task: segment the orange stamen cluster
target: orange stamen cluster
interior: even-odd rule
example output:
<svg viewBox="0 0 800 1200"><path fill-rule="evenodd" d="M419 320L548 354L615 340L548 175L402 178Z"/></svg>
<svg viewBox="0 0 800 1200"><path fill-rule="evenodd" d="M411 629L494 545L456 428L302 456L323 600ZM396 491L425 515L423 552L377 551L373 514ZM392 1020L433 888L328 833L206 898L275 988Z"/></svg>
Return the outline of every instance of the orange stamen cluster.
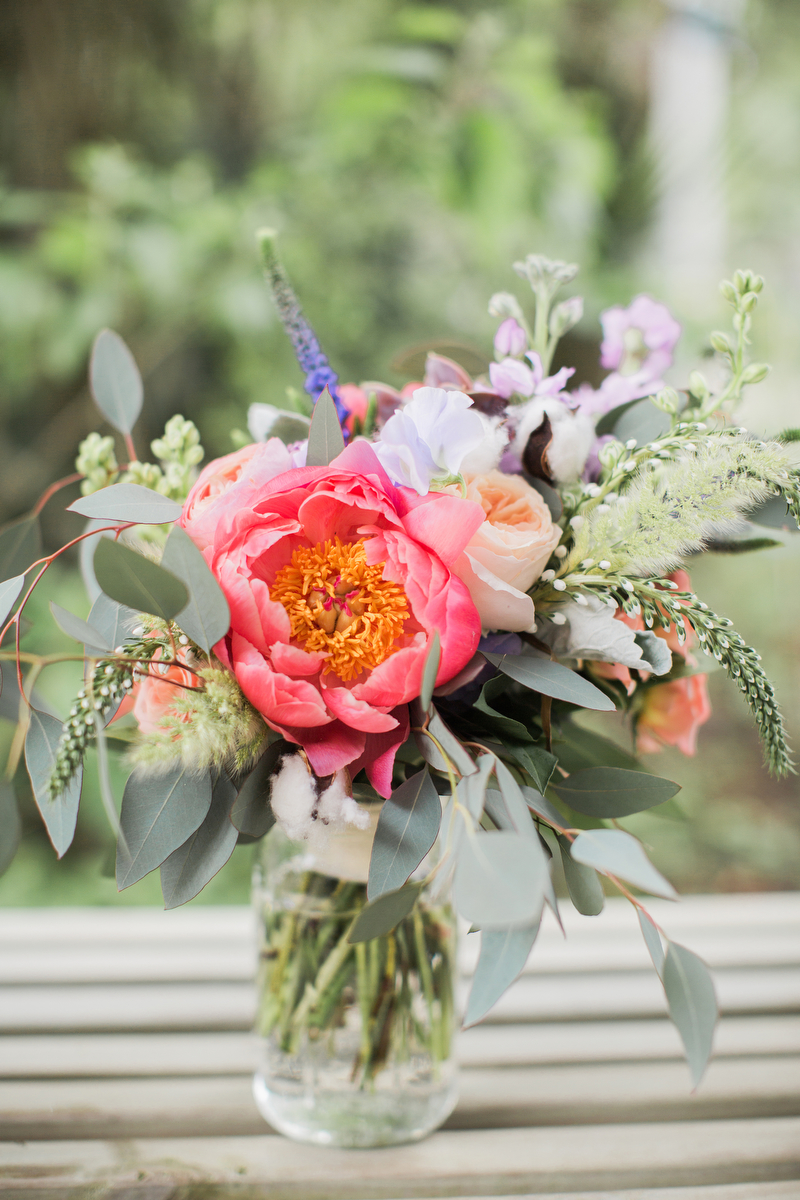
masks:
<svg viewBox="0 0 800 1200"><path fill-rule="evenodd" d="M330 541L296 549L289 563L279 570L270 591L270 597L284 606L290 618L292 637L308 652L325 652L328 656L323 670L348 682L363 670L372 670L396 651L405 621L411 616L406 595L399 584L383 579L383 564L368 565L363 539L345 544L337 537Z"/></svg>

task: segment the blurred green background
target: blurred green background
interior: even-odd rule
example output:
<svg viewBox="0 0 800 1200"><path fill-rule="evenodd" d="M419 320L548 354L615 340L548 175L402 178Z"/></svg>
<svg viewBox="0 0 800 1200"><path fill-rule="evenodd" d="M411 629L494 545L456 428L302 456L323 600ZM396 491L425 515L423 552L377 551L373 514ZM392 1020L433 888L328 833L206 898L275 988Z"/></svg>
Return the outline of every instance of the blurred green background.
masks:
<svg viewBox="0 0 800 1200"><path fill-rule="evenodd" d="M509 263L533 249L579 262L587 315L560 352L581 379L598 380L599 310L645 289L669 302L687 329L674 382L701 362L706 332L728 320L715 287L676 267L691 233L702 250L691 259L711 275L748 265L768 279L756 325L754 354L775 362L775 373L747 400L742 420L761 433L798 423L800 272L800 10L794 0L673 0L466 0L411 4L388 0L5 0L0 21L0 520L27 512L50 481L70 472L79 440L100 424L86 387L87 354L98 328L111 325L130 343L145 376L146 410L135 437L141 454L175 411L198 423L209 457L231 451L230 429L244 427L250 402L285 403L286 389L302 382L259 275L253 233L264 223L278 227L286 266L327 352L344 380L383 379L399 385L418 369L421 347L457 342L488 356L495 323L485 309L492 291L523 290ZM682 782L682 818L646 815L627 823L651 844L654 860L684 892L800 887L800 815L796 780L777 783L763 772L756 736L735 690L716 674L710 681L715 716L700 734L700 759L665 752L651 767ZM800 535L783 548L744 558L707 558L692 570L698 590L760 648L798 743ZM159 903L157 875L118 896L109 874L111 838L89 769L75 845L57 864L20 772L15 780L25 828L22 849L0 883L0 904ZM73 566L50 571L31 614L50 649L69 648L46 611L50 598L85 616L88 606ZM679 100L698 79L707 80L708 143L681 179L676 167L694 122L680 124ZM245 900L251 852L244 846L196 902ZM65 492L45 509L45 535L50 549L75 532ZM671 216L696 186L710 200L683 241ZM40 686L62 712L77 684L73 667L58 667ZM1 719L0 742L8 747L14 726Z"/></svg>

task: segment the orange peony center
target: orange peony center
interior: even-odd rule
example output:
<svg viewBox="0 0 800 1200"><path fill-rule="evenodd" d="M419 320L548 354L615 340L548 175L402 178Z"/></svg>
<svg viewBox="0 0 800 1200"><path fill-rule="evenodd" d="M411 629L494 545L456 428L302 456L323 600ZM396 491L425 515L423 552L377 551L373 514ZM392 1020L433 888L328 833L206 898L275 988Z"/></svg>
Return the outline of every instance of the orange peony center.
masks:
<svg viewBox="0 0 800 1200"><path fill-rule="evenodd" d="M345 544L337 537L330 541L296 549L289 563L279 570L270 591L271 599L281 603L289 615L292 636L306 651L327 653L324 672L334 674L348 682L362 671L374 669L399 648L397 643L405 623L411 616L405 591L399 584L383 579L383 563L368 565L363 539Z"/></svg>

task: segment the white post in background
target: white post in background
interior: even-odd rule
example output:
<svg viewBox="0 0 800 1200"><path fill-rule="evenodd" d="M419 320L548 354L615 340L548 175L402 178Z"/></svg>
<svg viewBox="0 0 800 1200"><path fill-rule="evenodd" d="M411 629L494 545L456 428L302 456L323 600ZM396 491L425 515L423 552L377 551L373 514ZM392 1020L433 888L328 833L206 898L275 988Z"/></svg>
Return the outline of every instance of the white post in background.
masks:
<svg viewBox="0 0 800 1200"><path fill-rule="evenodd" d="M659 294L680 306L685 314L701 318L716 301L716 286L727 270L726 144L730 85L730 58L732 37L742 16L746 0L666 0L670 12L656 37L652 51L650 93L650 137L655 171L656 205L648 258Z"/></svg>

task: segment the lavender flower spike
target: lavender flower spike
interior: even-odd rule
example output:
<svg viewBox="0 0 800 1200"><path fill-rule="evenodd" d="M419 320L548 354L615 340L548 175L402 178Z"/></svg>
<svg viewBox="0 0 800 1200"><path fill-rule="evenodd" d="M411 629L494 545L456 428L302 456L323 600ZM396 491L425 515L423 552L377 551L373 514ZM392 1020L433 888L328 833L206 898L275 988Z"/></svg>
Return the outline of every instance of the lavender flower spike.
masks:
<svg viewBox="0 0 800 1200"><path fill-rule="evenodd" d="M263 264L280 319L292 343L299 365L306 375L304 389L315 402L327 386L333 399L341 425L349 415L338 393L338 376L329 363L313 330L304 315L284 269L275 251L276 231L264 228L257 235Z"/></svg>

